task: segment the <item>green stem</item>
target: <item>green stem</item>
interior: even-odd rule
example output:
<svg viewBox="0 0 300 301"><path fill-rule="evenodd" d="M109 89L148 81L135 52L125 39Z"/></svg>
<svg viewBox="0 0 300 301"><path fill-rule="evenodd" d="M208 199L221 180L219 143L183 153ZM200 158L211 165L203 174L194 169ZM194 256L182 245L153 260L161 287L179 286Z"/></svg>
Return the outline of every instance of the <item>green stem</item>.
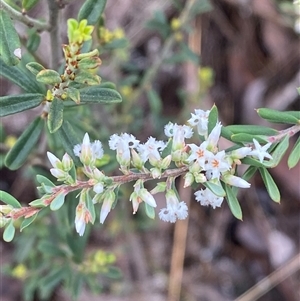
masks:
<svg viewBox="0 0 300 301"><path fill-rule="evenodd" d="M2 0L0 0L0 9L4 9L12 18L25 24L29 27L33 27L39 31L42 31L49 30L50 27L49 24L40 21L27 16L28 15L24 15L20 12L11 7L11 6Z"/></svg>
<svg viewBox="0 0 300 301"><path fill-rule="evenodd" d="M56 70L58 69L61 58L61 44L59 32L58 28L58 24L59 8L56 1L52 0L48 0L49 16L49 27L50 27L49 31L50 35L51 51L51 68Z"/></svg>

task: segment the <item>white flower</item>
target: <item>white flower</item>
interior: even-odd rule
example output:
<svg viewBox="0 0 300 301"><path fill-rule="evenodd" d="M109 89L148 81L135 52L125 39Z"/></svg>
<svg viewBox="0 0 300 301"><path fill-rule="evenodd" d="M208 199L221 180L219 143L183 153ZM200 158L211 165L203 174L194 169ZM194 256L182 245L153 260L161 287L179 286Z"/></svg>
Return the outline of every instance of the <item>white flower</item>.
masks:
<svg viewBox="0 0 300 301"><path fill-rule="evenodd" d="M207 157L208 157L208 161L205 167L205 170L209 172L211 172L211 177L212 179L217 178L219 178L221 172L222 173L228 171L231 167L227 160L226 155L224 149L216 154L214 154L210 153Z"/></svg>
<svg viewBox="0 0 300 301"><path fill-rule="evenodd" d="M87 132L84 136L82 144L78 144L74 146L73 150L74 154L80 158L81 162L85 165L90 165L95 163L96 159L100 159L103 155L103 151L102 144L99 140L97 140L92 143L91 144L90 139L88 134Z"/></svg>
<svg viewBox="0 0 300 301"><path fill-rule="evenodd" d="M164 221L173 223L178 219L183 220L184 218L185 220L188 215L188 208L185 202L179 202L179 201L176 194L173 190L167 190L166 195L167 207L160 210L159 214L159 218Z"/></svg>
<svg viewBox="0 0 300 301"><path fill-rule="evenodd" d="M154 165L157 161L161 160L160 150L161 152L165 147L165 143L162 141L158 141L154 138L150 136L145 144L139 144L137 147L137 149L141 158L144 163L149 159L151 164Z"/></svg>
<svg viewBox="0 0 300 301"><path fill-rule="evenodd" d="M124 167L128 167L130 163L130 148L134 148L138 146L139 142L133 135L130 135L126 133L120 135L114 134L110 137L109 144L110 149L118 151L117 152L117 160L123 168Z"/></svg>
<svg viewBox="0 0 300 301"><path fill-rule="evenodd" d="M108 215L108 214L111 210L113 204L115 200L115 193L111 190L107 190L103 196L104 201L103 202L100 213L100 223L102 223L103 224L105 220Z"/></svg>
<svg viewBox="0 0 300 301"><path fill-rule="evenodd" d="M50 152L47 152L47 156L51 164L54 168L60 168L58 169L62 168L62 163L55 155Z"/></svg>
<svg viewBox="0 0 300 301"><path fill-rule="evenodd" d="M220 136L221 132L221 128L222 126L220 122L216 124L216 125L213 129L209 135L207 139L208 145L208 149L214 151L212 150L216 149Z"/></svg>
<svg viewBox="0 0 300 301"><path fill-rule="evenodd" d="M80 201L76 208L75 224L76 232L81 236L83 236L85 230L86 224L92 220L91 214L90 213L86 207L85 203Z"/></svg>
<svg viewBox="0 0 300 301"><path fill-rule="evenodd" d="M208 118L210 111L210 110L205 111L197 109L195 110L195 114L191 113L192 117L188 120L188 123L193 126L197 126L197 130L199 134L199 135L203 135L205 136L207 135L208 123Z"/></svg>
<svg viewBox="0 0 300 301"><path fill-rule="evenodd" d="M256 139L253 139L254 145L255 145L255 149L254 149L248 154L260 159L258 160L262 163L265 157L269 159L273 159L271 155L267 152L267 149L273 144L271 143L267 143L266 145L262 146L260 145Z"/></svg>
<svg viewBox="0 0 300 301"><path fill-rule="evenodd" d="M232 175L229 173L224 173L226 174L222 174L222 181L232 186L238 187L241 188L248 188L252 185L243 179L237 176Z"/></svg>
<svg viewBox="0 0 300 301"><path fill-rule="evenodd" d="M208 189L207 188L204 190L200 190L195 192L194 194L196 198L197 201L203 206L209 206L209 205L213 207L214 210L216 207L220 207L222 203L224 198L216 195Z"/></svg>
<svg viewBox="0 0 300 301"><path fill-rule="evenodd" d="M189 144L189 146L191 150L189 157L187 159L188 162L190 163L194 161L196 161L202 169L205 169L205 166L207 161L207 157L214 155L209 151L206 149L207 145L207 141L205 141L199 146L198 146L194 144Z"/></svg>

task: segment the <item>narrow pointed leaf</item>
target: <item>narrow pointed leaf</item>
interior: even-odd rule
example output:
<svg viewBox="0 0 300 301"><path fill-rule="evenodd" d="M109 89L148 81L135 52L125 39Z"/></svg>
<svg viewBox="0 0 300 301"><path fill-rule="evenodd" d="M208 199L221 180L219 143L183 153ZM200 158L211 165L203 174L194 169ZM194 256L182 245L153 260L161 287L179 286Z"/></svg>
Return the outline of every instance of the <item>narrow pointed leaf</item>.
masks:
<svg viewBox="0 0 300 301"><path fill-rule="evenodd" d="M288 166L290 169L296 166L300 159L300 137L299 137L292 150L289 156L288 161Z"/></svg>
<svg viewBox="0 0 300 301"><path fill-rule="evenodd" d="M122 101L121 95L116 91L112 89L102 88L95 86L94 87L90 87L86 88L80 90L80 99L81 103L118 103Z"/></svg>
<svg viewBox="0 0 300 301"><path fill-rule="evenodd" d="M37 212L36 214L35 214L32 216L23 220L23 222L21 224L20 228L20 232L21 232L32 223L33 223L33 222L36 218L38 214Z"/></svg>
<svg viewBox="0 0 300 301"><path fill-rule="evenodd" d="M59 209L63 206L65 199L65 195L66 197L65 193L61 193L57 195L51 203L50 205L50 209L54 211L58 210Z"/></svg>
<svg viewBox="0 0 300 301"><path fill-rule="evenodd" d="M13 147L8 153L5 159L5 164L10 170L15 170L22 166L33 148L34 148L42 131L44 126L44 122L42 118L37 117L26 129L18 139Z"/></svg>
<svg viewBox="0 0 300 301"><path fill-rule="evenodd" d="M13 224L13 221L11 221L5 229L3 233L3 240L7 242L11 242L13 240L15 233L15 228Z"/></svg>
<svg viewBox="0 0 300 301"><path fill-rule="evenodd" d="M295 117L293 113L285 112L281 112L276 110L264 108L259 108L261 109L257 109L257 112L260 117L270 122L277 123L299 124L300 122L299 118Z"/></svg>
<svg viewBox="0 0 300 301"><path fill-rule="evenodd" d="M63 112L64 106L63 101L55 97L51 104L47 123L50 133L53 133L57 131L61 126L63 122Z"/></svg>
<svg viewBox="0 0 300 301"><path fill-rule="evenodd" d="M27 93L29 94L12 95L0 97L0 117L1 117L13 114L27 110L36 107L42 103L44 99L44 95L35 93Z"/></svg>
<svg viewBox="0 0 300 301"><path fill-rule="evenodd" d="M35 78L28 70L24 69L20 65L16 66L9 66L4 63L0 55L0 75L4 77L10 81L14 83L23 89L23 91L30 93L43 93L44 91L43 87L42 87L36 82Z"/></svg>
<svg viewBox="0 0 300 301"><path fill-rule="evenodd" d="M246 133L236 133L238 134L233 134L231 137L231 141L241 143L252 143L254 138L260 143L265 143L268 141L268 137L263 135L254 135Z"/></svg>
<svg viewBox="0 0 300 301"><path fill-rule="evenodd" d="M21 204L11 195L8 193L4 191L0 190L0 201L1 201L7 204L7 205L11 205L14 208L21 208Z"/></svg>
<svg viewBox="0 0 300 301"><path fill-rule="evenodd" d="M22 0L22 7L26 12L28 11L36 5L39 0Z"/></svg>
<svg viewBox="0 0 300 301"><path fill-rule="evenodd" d="M289 146L289 137L287 134L283 140L279 142L275 149L273 153L271 154L273 159L268 161L265 161L264 164L266 167L271 168L272 168L278 165L287 150Z"/></svg>
<svg viewBox="0 0 300 301"><path fill-rule="evenodd" d="M75 145L81 143L80 139L76 134L76 133L71 125L68 121L64 121L62 125L57 132L56 132L66 152L70 155L76 166L82 166L82 165L78 157L74 155L74 153L73 149Z"/></svg>
<svg viewBox="0 0 300 301"><path fill-rule="evenodd" d="M0 55L4 62L8 65L12 66L18 64L21 58L21 46L20 42L19 37L15 29L11 19L7 12L3 9L0 9L0 39L1 43L0 44Z"/></svg>
<svg viewBox="0 0 300 301"><path fill-rule="evenodd" d="M84 19L87 19L89 25L93 25L97 23L97 22L101 16L104 10L107 0L86 0L80 9L78 15L78 20L80 21Z"/></svg>
<svg viewBox="0 0 300 301"><path fill-rule="evenodd" d="M254 135L264 135L269 136L278 134L278 131L274 129L268 127L255 125L230 125L225 127L229 130L234 134L243 133Z"/></svg>
<svg viewBox="0 0 300 301"><path fill-rule="evenodd" d="M92 201L92 198L91 198L89 193L87 193L87 207L92 217L92 223L94 224L96 217L95 207Z"/></svg>
<svg viewBox="0 0 300 301"><path fill-rule="evenodd" d="M269 195L272 200L278 203L280 202L280 193L278 188L275 182L270 174L266 168L259 168L260 173Z"/></svg>
<svg viewBox="0 0 300 301"><path fill-rule="evenodd" d="M218 121L218 110L216 106L214 104L210 111L208 118L208 134L210 134L213 129L216 125Z"/></svg>
<svg viewBox="0 0 300 301"><path fill-rule="evenodd" d="M239 203L235 194L229 185L225 184L226 198L227 201L230 209L232 213L237 219L242 220L242 211Z"/></svg>

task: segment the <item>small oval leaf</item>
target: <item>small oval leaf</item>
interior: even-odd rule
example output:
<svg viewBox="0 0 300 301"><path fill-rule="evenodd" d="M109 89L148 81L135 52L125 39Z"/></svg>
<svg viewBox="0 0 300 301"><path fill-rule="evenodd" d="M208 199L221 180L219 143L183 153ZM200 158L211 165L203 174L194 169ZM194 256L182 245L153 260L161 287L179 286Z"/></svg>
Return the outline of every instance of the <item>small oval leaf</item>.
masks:
<svg viewBox="0 0 300 301"><path fill-rule="evenodd" d="M49 69L42 69L36 76L36 80L45 84L54 85L61 82L62 81L60 76L59 73L53 70Z"/></svg>
<svg viewBox="0 0 300 301"><path fill-rule="evenodd" d="M15 233L15 228L13 224L13 220L12 220L5 229L3 233L3 240L7 242L11 242L13 240Z"/></svg>
<svg viewBox="0 0 300 301"><path fill-rule="evenodd" d="M12 95L0 97L0 117L1 117L17 113L36 107L42 103L44 99L44 95L35 93L27 93L29 94Z"/></svg>
<svg viewBox="0 0 300 301"><path fill-rule="evenodd" d="M154 219L155 217L155 211L153 207L146 203L145 204L145 210L146 214L149 218Z"/></svg>
<svg viewBox="0 0 300 301"><path fill-rule="evenodd" d="M51 203L50 205L50 209L54 211L58 210L59 209L63 206L65 199L65 195L66 197L65 193L61 193L57 195Z"/></svg>
<svg viewBox="0 0 300 301"><path fill-rule="evenodd" d="M211 180L212 181L208 181L202 184L209 189L216 195L220 197L224 197L226 194L220 182L216 182L216 183Z"/></svg>
<svg viewBox="0 0 300 301"><path fill-rule="evenodd" d="M14 208L21 208L21 204L11 195L8 193L4 191L0 190L0 200L5 203L12 206Z"/></svg>
<svg viewBox="0 0 300 301"><path fill-rule="evenodd" d="M24 231L22 230L24 229L30 225L36 218L38 214L37 212L36 214L35 214L32 216L28 218L24 219L20 227L20 232Z"/></svg>
<svg viewBox="0 0 300 301"><path fill-rule="evenodd" d="M32 149L34 148L43 129L44 125L43 118L37 117L26 129L22 134L9 152L6 156L5 160L5 164L9 169L14 170L18 169L24 163Z"/></svg>
<svg viewBox="0 0 300 301"><path fill-rule="evenodd" d="M50 133L53 133L57 131L61 126L63 122L63 112L64 106L63 101L55 97L51 104L50 109L48 116L48 120L47 123Z"/></svg>
<svg viewBox="0 0 300 301"><path fill-rule="evenodd" d="M31 63L27 63L26 66L27 69L36 76L40 71L45 70L45 69L41 64L34 62L29 62Z"/></svg>

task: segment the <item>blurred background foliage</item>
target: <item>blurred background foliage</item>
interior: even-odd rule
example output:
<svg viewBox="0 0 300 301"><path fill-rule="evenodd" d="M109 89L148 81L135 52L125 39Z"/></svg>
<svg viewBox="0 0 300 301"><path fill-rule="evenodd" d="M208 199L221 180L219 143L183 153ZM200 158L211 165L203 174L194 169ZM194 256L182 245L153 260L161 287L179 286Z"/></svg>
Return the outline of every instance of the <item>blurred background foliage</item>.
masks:
<svg viewBox="0 0 300 301"><path fill-rule="evenodd" d="M245 217L243 223L234 219L226 206L214 211L191 202L188 224L181 221L175 225L149 220L142 210L133 217L128 199L132 189L129 185L122 190L119 204L102 227L98 223L81 238L74 232L74 219L76 194L70 195L61 210L54 213L46 211L35 220L35 226L27 227L11 245L0 241L1 280L0 295L2 301L27 300L74 300L75 296L80 300L138 300L186 300L190 301L215 300L234 300L260 280L283 266L299 252L299 215L300 209L299 166L289 171L285 160L271 171L282 193L282 201L280 206L273 203L264 189L260 177L254 179L250 193L239 196ZM99 71L103 83L112 81L123 98L123 103L106 106L83 106L68 110L68 118L74 120L79 137L88 132L92 138L105 142L112 133L130 132L143 142L150 135L163 139L163 125L170 121L183 123L194 108L208 109L216 103L223 124L262 124L254 109L262 106L279 110L299 110L299 96L296 89L300 84L299 20L300 14L299 1L259 0L248 1L228 0L168 1L108 0L104 15L94 27L92 47L99 49L102 64ZM0 189L8 191L25 204L37 198L35 174L48 174L49 167L44 155L38 148L21 169L13 172L4 167L3 158L28 123L32 121L39 110L34 109L28 112L1 118L0 137ZM32 56L49 68L50 51L48 34L24 27L17 23L25 58ZM299 299L299 269L282 281L273 289L267 288L258 300L291 301ZM66 19L75 17L84 1L57 1L61 6L59 22L61 43L66 43ZM59 140L51 135L38 143L61 156L64 152ZM99 164L106 173L117 174L116 165L110 159L111 153L104 142L106 157ZM37 1L28 14L35 18L46 17L48 8L43 1ZM0 95L16 94L21 91L2 77L0 83ZM177 253L182 253L184 264L176 264ZM194 4L188 10L189 22L183 22L189 2ZM22 1L6 0L18 9ZM182 273L183 277L176 283L177 275Z"/></svg>

